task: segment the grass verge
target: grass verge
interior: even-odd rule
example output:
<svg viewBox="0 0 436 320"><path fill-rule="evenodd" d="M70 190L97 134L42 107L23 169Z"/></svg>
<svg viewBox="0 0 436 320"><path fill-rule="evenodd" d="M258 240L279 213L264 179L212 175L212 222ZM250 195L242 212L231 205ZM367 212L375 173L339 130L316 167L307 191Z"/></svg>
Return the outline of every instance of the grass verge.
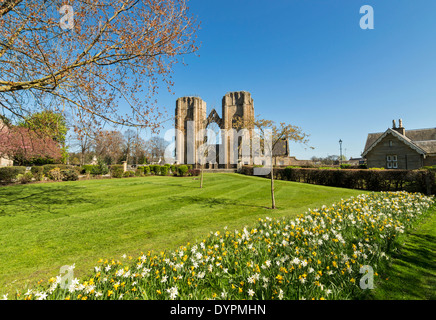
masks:
<svg viewBox="0 0 436 320"><path fill-rule="evenodd" d="M433 208L432 212L421 221L416 224L415 228L397 238L397 245L393 250L392 254L392 259L383 266L385 272L381 273L379 278L375 285L375 289L369 291L365 297L366 299L387 300L436 300L436 208Z"/></svg>

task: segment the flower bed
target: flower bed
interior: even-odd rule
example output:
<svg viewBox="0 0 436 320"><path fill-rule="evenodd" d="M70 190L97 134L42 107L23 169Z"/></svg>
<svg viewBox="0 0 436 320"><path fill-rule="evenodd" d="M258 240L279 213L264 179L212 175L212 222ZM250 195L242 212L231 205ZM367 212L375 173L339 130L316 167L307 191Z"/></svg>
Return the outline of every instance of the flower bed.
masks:
<svg viewBox="0 0 436 320"><path fill-rule="evenodd" d="M135 259L124 257L123 261L100 259L92 275L80 281L76 278L69 282L65 274L56 277L39 287L18 295L19 299L189 299L352 299L361 291L360 281L364 275L361 271L362 266L369 266L377 273L380 263L389 257L389 251L397 235L408 228L435 203L434 198L403 192L387 192L362 195L345 200L331 206L308 211L294 220L265 218L259 219L256 228L230 231L226 230L213 232L201 242L181 247L173 251L156 253L148 252Z"/></svg>

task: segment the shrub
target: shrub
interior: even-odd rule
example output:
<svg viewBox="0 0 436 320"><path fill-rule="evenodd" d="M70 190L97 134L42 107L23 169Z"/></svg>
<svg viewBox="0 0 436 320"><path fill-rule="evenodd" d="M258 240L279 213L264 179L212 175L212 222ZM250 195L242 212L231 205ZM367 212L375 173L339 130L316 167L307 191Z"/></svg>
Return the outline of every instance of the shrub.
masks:
<svg viewBox="0 0 436 320"><path fill-rule="evenodd" d="M62 176L60 168L54 168L49 171L47 175L48 179L55 181L60 181L62 178Z"/></svg>
<svg viewBox="0 0 436 320"><path fill-rule="evenodd" d="M48 177L49 171L57 168L61 170L72 169L76 170L80 170L79 168L74 166L62 164L49 164L41 166L43 167L43 174L47 177Z"/></svg>
<svg viewBox="0 0 436 320"><path fill-rule="evenodd" d="M32 181L33 175L31 172L27 172L23 174L18 174L17 177L17 181L22 184L24 184L28 183Z"/></svg>
<svg viewBox="0 0 436 320"><path fill-rule="evenodd" d="M189 170L187 165L181 165L177 168L178 171L178 175L181 176L185 176L187 174L188 170Z"/></svg>
<svg viewBox="0 0 436 320"><path fill-rule="evenodd" d="M187 174L189 175L187 176L199 176L201 172L199 169L190 169Z"/></svg>
<svg viewBox="0 0 436 320"><path fill-rule="evenodd" d="M175 165L171 165L170 168L171 171L174 175L177 171L177 169Z"/></svg>
<svg viewBox="0 0 436 320"><path fill-rule="evenodd" d="M164 176L168 175L169 171L169 167L165 165L163 166L161 166L160 169L160 174Z"/></svg>
<svg viewBox="0 0 436 320"><path fill-rule="evenodd" d="M161 166L159 165L151 165L150 168L152 174L159 175L161 171L160 172L160 168Z"/></svg>
<svg viewBox="0 0 436 320"><path fill-rule="evenodd" d="M33 166L31 169L31 173L32 173L35 180L40 181L43 179L44 175L44 168L41 166Z"/></svg>
<svg viewBox="0 0 436 320"><path fill-rule="evenodd" d="M98 164L92 167L90 173L95 176L96 175L105 175L109 173L109 169L107 165L103 162L102 161L98 161Z"/></svg>
<svg viewBox="0 0 436 320"><path fill-rule="evenodd" d="M95 165L82 165L80 169L80 173L83 174L90 174L94 166Z"/></svg>
<svg viewBox="0 0 436 320"><path fill-rule="evenodd" d="M2 181L4 183L10 183L14 181L17 177L20 174L24 174L26 170L26 167L16 166L14 167L4 167L0 168L0 181Z"/></svg>
<svg viewBox="0 0 436 320"><path fill-rule="evenodd" d="M140 176L144 176L144 168L142 167L138 167L135 171L135 176L139 177Z"/></svg>
<svg viewBox="0 0 436 320"><path fill-rule="evenodd" d="M123 177L135 177L135 171L127 171L123 173Z"/></svg>
<svg viewBox="0 0 436 320"><path fill-rule="evenodd" d="M351 169L352 165L350 164L341 164L340 167L342 169Z"/></svg>
<svg viewBox="0 0 436 320"><path fill-rule="evenodd" d="M144 173L145 175L149 175L150 173L150 166L145 166L143 167L144 169Z"/></svg>
<svg viewBox="0 0 436 320"><path fill-rule="evenodd" d="M124 173L124 169L122 165L112 165L110 168L110 173L112 178L122 178Z"/></svg>
<svg viewBox="0 0 436 320"><path fill-rule="evenodd" d="M425 166L420 169L425 170L436 171L436 165L432 165L434 166Z"/></svg>
<svg viewBox="0 0 436 320"><path fill-rule="evenodd" d="M62 181L77 181L79 177L79 176L77 171L72 169L68 169L64 170L60 170L61 176Z"/></svg>

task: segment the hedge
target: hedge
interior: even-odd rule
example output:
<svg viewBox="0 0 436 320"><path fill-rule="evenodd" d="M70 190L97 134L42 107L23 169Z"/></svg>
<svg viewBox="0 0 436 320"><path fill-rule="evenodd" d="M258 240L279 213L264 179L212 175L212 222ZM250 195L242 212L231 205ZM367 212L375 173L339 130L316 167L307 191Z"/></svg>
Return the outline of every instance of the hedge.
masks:
<svg viewBox="0 0 436 320"><path fill-rule="evenodd" d="M124 170L123 165L111 165L109 169L110 170L110 174L112 178L122 178L124 173Z"/></svg>
<svg viewBox="0 0 436 320"><path fill-rule="evenodd" d="M436 172L431 170L375 170L367 169L327 170L323 170L311 168L294 168L289 167L285 168L274 168L274 179L283 180L314 184L327 186L374 191L397 191L418 192L426 194L436 194ZM253 167L247 166L243 166L240 173L247 175L253 175Z"/></svg>
<svg viewBox="0 0 436 320"><path fill-rule="evenodd" d="M81 167L71 166L73 165L57 164L48 164L42 166L44 176L48 176L50 171L54 169L58 168L61 170L76 170L79 174L80 168Z"/></svg>
<svg viewBox="0 0 436 320"><path fill-rule="evenodd" d="M40 181L42 180L44 175L44 171L42 166L35 166L31 167L31 173L32 173L35 180Z"/></svg>
<svg viewBox="0 0 436 320"><path fill-rule="evenodd" d="M190 168L186 165L181 165L177 167L177 171L179 176L185 176L187 173L189 169Z"/></svg>
<svg viewBox="0 0 436 320"><path fill-rule="evenodd" d="M65 170L61 170L61 177L62 181L76 181L79 179L79 175L77 170L71 169L67 169Z"/></svg>
<svg viewBox="0 0 436 320"><path fill-rule="evenodd" d="M6 183L10 183L14 181L20 173L22 176L26 171L26 167L22 166L13 166L11 167L0 167L0 182Z"/></svg>
<svg viewBox="0 0 436 320"><path fill-rule="evenodd" d="M135 176L144 176L144 167L137 167L135 171Z"/></svg>
<svg viewBox="0 0 436 320"><path fill-rule="evenodd" d="M148 166L144 166L144 173L145 175L149 175L150 173L150 167Z"/></svg>
<svg viewBox="0 0 436 320"><path fill-rule="evenodd" d="M109 168L106 164L102 163L95 165L83 165L80 169L80 173L83 174L90 174L94 176L99 175L105 175L109 173Z"/></svg>
<svg viewBox="0 0 436 320"><path fill-rule="evenodd" d="M189 175L187 176L199 176L201 172L200 169L189 169L187 174Z"/></svg>
<svg viewBox="0 0 436 320"><path fill-rule="evenodd" d="M165 176L169 174L169 167L164 165L165 166L161 166L160 169L160 174L163 176Z"/></svg>

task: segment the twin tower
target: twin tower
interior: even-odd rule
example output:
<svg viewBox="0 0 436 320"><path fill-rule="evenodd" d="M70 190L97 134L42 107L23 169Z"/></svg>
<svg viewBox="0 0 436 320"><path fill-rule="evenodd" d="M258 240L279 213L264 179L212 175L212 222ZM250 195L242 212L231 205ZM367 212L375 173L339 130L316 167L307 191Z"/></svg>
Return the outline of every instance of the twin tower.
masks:
<svg viewBox="0 0 436 320"><path fill-rule="evenodd" d="M209 154L208 160L206 165L210 168L235 168L237 164L233 159L237 158L244 162L243 164L252 164L251 157L244 159L233 153L237 152L233 146L235 140L233 136L235 130L246 129L250 137L253 128L254 116L254 105L250 92L241 91L227 93L222 100L222 119L218 114L214 108L207 116L206 107L206 102L198 97L184 97L177 99L176 103L175 118L176 140L176 162L180 164L193 164L196 168L200 162L199 147L204 143L203 134L211 123L216 123L224 134L222 134L221 144L213 146L214 149ZM215 154L217 158L210 161L210 154ZM244 123L247 125L240 125Z"/></svg>

